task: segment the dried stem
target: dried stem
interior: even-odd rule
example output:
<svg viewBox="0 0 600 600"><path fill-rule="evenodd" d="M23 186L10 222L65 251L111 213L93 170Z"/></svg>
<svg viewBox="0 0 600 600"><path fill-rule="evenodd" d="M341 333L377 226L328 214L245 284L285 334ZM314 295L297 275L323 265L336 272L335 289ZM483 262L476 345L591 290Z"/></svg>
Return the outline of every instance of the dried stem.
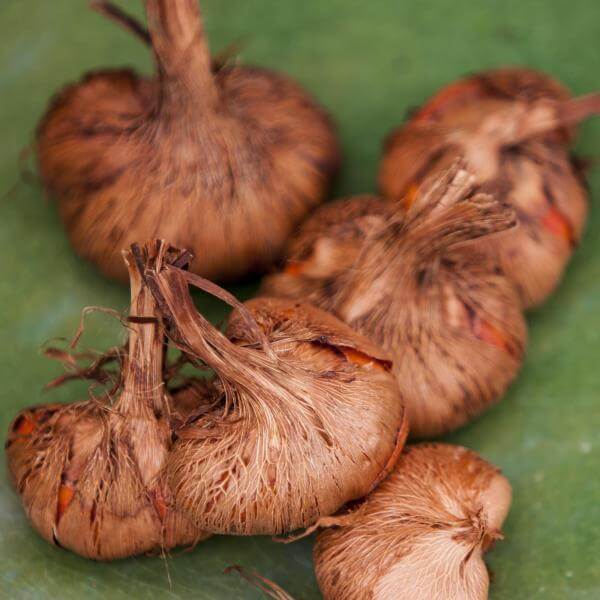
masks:
<svg viewBox="0 0 600 600"><path fill-rule="evenodd" d="M575 98L565 102L559 108L559 118L563 124L571 125L575 125L592 116L600 114L600 91Z"/></svg>
<svg viewBox="0 0 600 600"><path fill-rule="evenodd" d="M453 167L430 183L422 186L416 199L405 216L399 210L399 218L381 231L376 237L389 239L389 246L403 253L404 259L399 263L407 263L406 258L412 256L424 264L437 259L441 253L455 245L509 229L516 225L516 215L514 209L498 201L488 194L472 194L476 180L470 173L462 168L462 162L457 162ZM399 226L404 230L399 237L397 230Z"/></svg>
<svg viewBox="0 0 600 600"><path fill-rule="evenodd" d="M162 268L158 263L156 269L146 269L146 275L153 293L172 322L174 327L170 334L175 344L184 352L201 360L215 371L220 376L251 388L256 385L257 371L269 365L274 366L275 355L270 351L270 356L234 344L203 316L196 309L190 294L188 284L188 273L176 268ZM223 290L218 297L226 298L227 293ZM208 291L212 287L201 285ZM214 292L221 289L214 285ZM253 318L248 314L247 322ZM259 328L254 322L254 330Z"/></svg>
<svg viewBox="0 0 600 600"><path fill-rule="evenodd" d="M173 115L185 113L185 106L201 106L206 109L215 108L218 101L218 92L212 72L212 62L197 0L145 0L148 28L156 58L161 82L160 91L160 109Z"/></svg>
<svg viewBox="0 0 600 600"><path fill-rule="evenodd" d="M521 143L530 138L548 133L559 128L573 126L596 114L600 114L600 93L593 93L580 97L570 99L560 103L544 101L540 101L527 110L525 114L514 120L514 128L508 127L504 130L508 137L502 140L506 146Z"/></svg>
<svg viewBox="0 0 600 600"><path fill-rule="evenodd" d="M82 379L96 382L102 384L112 382L115 388L119 387L120 379L119 374L106 368L117 361L120 365L122 359L125 354L124 349L120 347L113 347L93 361L87 366L82 368L78 367L76 362L78 358L89 358L89 354L85 353L78 355L50 347L43 352L47 357L60 360L69 371L58 377L46 384L45 389L50 389L58 387L68 381Z"/></svg>
<svg viewBox="0 0 600 600"><path fill-rule="evenodd" d="M537 136L543 135L562 128L571 127L592 116L600 113L600 93L592 93L578 98L574 98L561 102L545 99L530 103L516 103L495 112L484 119L476 135L480 147L486 144L495 149L517 145ZM464 133L459 131L453 136L461 139Z"/></svg>
<svg viewBox="0 0 600 600"><path fill-rule="evenodd" d="M153 296L146 284L136 262L134 250L123 253L129 271L131 292L131 305L129 319L129 350L124 366L123 389L119 404L136 406L146 409L151 399L153 409L159 411L164 408L165 400L163 385L163 373L165 349L165 331L160 312ZM148 252L149 246L144 250Z"/></svg>
<svg viewBox="0 0 600 600"><path fill-rule="evenodd" d="M360 511L360 507L353 511L344 512L331 516L321 517L312 525L296 534L291 534L285 537L272 537L273 541L285 544L294 543L311 535L319 530L337 527L352 525Z"/></svg>
<svg viewBox="0 0 600 600"><path fill-rule="evenodd" d="M219 286L208 280L199 276L180 269L174 265L168 265L166 269L177 269L181 276L190 284L200 289L223 301L233 308L237 309L244 320L249 330L254 336L265 352L274 358L275 356L265 335L248 309L240 301L227 291Z"/></svg>
<svg viewBox="0 0 600 600"><path fill-rule="evenodd" d="M275 600L294 600L293 597L284 590L278 585L269 579L252 570L250 571L238 565L233 565L225 569L226 574L236 571L242 577L252 585L264 592L266 596Z"/></svg>

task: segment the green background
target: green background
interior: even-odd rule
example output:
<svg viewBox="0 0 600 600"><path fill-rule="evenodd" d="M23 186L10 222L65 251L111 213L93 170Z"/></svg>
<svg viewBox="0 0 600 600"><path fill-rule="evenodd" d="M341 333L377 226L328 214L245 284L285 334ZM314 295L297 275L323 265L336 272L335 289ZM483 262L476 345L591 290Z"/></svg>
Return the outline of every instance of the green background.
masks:
<svg viewBox="0 0 600 600"><path fill-rule="evenodd" d="M381 140L387 131L438 87L464 73L501 64L523 64L548 71L580 94L600 87L600 3L596 0L399 1L311 0L211 0L203 3L213 51L240 40L242 60L285 70L307 86L333 112L339 124L346 161L335 193L344 194L373 190ZM600 599L600 208L600 169L591 174L592 213L585 239L575 256L560 291L530 318L530 352L520 378L500 405L449 439L476 449L503 469L514 486L514 504L505 528L506 539L488 557L493 574L491 597L497 600L544 598ZM98 305L127 309L127 290L104 279L70 252L53 205L45 199L39 183L23 181L18 170L18 154L30 141L36 123L53 91L92 67L130 64L149 71L150 54L136 39L87 10L84 0L0 0L0 369L0 429L4 432L17 409L44 400L69 400L85 393L82 385L42 394L42 385L61 371L59 366L41 356L39 348L46 339L73 334L83 306ZM0 479L0 598L257 598L261 595L235 575L223 575L224 567L237 563L252 567L281 584L298 599L319 598L311 562L311 539L283 547L265 538L214 538L190 552L172 556L166 565L161 558L142 557L101 565L48 546L29 527L1 466ZM92 316L84 344L100 349L112 345L121 332L108 316ZM599 156L600 121L584 125L577 148L583 155ZM201 297L199 304L213 320L222 318L226 310L214 302ZM251 295L253 285L233 287L242 298ZM139 2L122 3L139 14Z"/></svg>

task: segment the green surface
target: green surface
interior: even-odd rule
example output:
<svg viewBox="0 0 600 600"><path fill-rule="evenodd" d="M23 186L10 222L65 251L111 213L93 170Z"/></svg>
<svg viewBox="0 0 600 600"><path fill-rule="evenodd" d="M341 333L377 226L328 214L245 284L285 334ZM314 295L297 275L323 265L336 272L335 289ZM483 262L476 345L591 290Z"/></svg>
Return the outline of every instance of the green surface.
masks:
<svg viewBox="0 0 600 600"><path fill-rule="evenodd" d="M464 73L509 62L547 70L580 94L600 86L600 3L596 0L445 1L265 0L211 0L203 3L214 51L241 39L243 59L287 71L316 93L338 119L346 159L337 193L372 191L382 136L413 106L421 102L440 85ZM563 286L545 307L532 316L529 355L519 381L500 405L450 439L473 448L503 468L514 487L514 504L505 528L506 538L488 557L494 576L491 597L496 600L543 598L600 599L600 228L600 172L591 175L592 213L587 234L571 265ZM85 0L0 0L0 330L3 342L0 352L0 429L3 433L17 409L42 400L73 400L84 388L75 386L43 395L41 386L61 369L40 355L39 346L49 338L73 334L83 305L101 305L126 309L128 290L106 281L71 253L53 206L45 200L40 187L20 180L17 157L28 141L50 95L64 83L97 66L131 64L147 70L151 59L137 40L87 10ZM283 547L263 538L215 538L190 552L163 559L142 557L110 564L93 563L47 545L29 528L2 466L0 474L0 598L257 598L261 596L236 576L221 573L227 565L241 563L275 579L299 600L319 597L312 570L310 540ZM101 349L114 343L119 328L106 316L93 316L84 343ZM599 156L600 119L583 127L578 150L583 154ZM212 319L223 318L224 310L213 301L199 301ZM252 286L232 289L247 298Z"/></svg>

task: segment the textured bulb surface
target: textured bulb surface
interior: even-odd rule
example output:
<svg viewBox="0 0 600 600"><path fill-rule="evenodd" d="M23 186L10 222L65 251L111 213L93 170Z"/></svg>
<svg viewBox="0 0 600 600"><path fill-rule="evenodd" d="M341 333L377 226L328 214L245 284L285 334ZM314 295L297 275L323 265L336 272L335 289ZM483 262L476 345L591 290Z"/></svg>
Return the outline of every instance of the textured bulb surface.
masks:
<svg viewBox="0 0 600 600"><path fill-rule="evenodd" d="M126 258L131 280L131 305L129 319L129 348L123 359L121 378L117 391L70 404L47 404L23 410L11 424L6 445L9 473L32 525L48 541L86 557L101 560L115 559L152 551L163 551L179 545L191 545L208 536L173 506L171 494L164 477L164 470L171 445L171 400L163 382L163 356L164 332L155 302L136 267L133 255L128 254Z"/></svg>
<svg viewBox="0 0 600 600"><path fill-rule="evenodd" d="M264 69L233 64L217 65L211 60L196 0L145 0L150 41L156 60L156 77L147 79L129 70L100 70L87 74L80 82L69 85L57 94L38 126L36 145L40 173L45 188L56 201L75 252L96 264L107 276L127 280L120 253L133 242L162 236L202 257L190 266L204 276L223 280L241 277L265 268L277 255L293 227L324 197L340 158L332 123L322 108L298 85L285 76Z"/></svg>
<svg viewBox="0 0 600 600"><path fill-rule="evenodd" d="M177 347L200 366L208 366L216 373L212 385L219 393L212 409L189 419L176 432L176 438L167 466L168 480L177 504L202 530L225 534L277 534L313 524L320 516L331 514L349 501L363 496L389 473L405 442L407 425L403 404L386 353L334 317L309 305L282 299L259 298L243 304L212 283L178 269L158 266L147 271L158 301L170 323L170 336ZM195 309L188 286L195 285L235 306L224 334L214 327Z"/></svg>
<svg viewBox="0 0 600 600"><path fill-rule="evenodd" d="M511 486L499 470L466 448L444 444L424 444L407 447L393 472L354 512L322 520L324 528L318 535L314 550L314 560L317 579L325 600L484 600L488 598L489 575L482 557L494 541L503 538L500 529L511 504Z"/></svg>
<svg viewBox="0 0 600 600"><path fill-rule="evenodd" d="M475 177L478 191L494 194L498 200L511 204L515 209L519 226L481 243L490 245L499 258L504 271L517 287L524 308L530 308L543 302L559 283L566 265L582 234L587 214L587 193L580 162L568 154L577 123L594 114L600 113L600 93L573 99L563 86L544 74L521 68L505 68L481 73L446 86L425 103L406 124L393 131L386 140L379 175L379 184L382 194L409 207L415 191L429 175L443 173L457 158L461 158Z"/></svg>
<svg viewBox="0 0 600 600"><path fill-rule="evenodd" d="M514 225L514 212L488 195L475 193L472 176L454 167L422 186L408 211L388 202L372 197L359 197L323 206L305 222L289 244L286 266L282 272L265 277L262 294L305 300L331 312L387 350L392 358L394 371L409 417L411 438L435 436L459 427L482 412L500 398L520 367L526 342L526 326L514 287L504 275L493 254L477 241L493 237Z"/></svg>

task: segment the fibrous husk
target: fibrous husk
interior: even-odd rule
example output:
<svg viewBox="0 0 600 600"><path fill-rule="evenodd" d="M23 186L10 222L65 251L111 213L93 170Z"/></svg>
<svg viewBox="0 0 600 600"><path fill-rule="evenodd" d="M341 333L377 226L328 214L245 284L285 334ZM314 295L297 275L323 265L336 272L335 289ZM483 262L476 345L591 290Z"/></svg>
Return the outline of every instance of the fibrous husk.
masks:
<svg viewBox="0 0 600 600"><path fill-rule="evenodd" d="M48 192L56 199L68 234L77 253L95 263L108 276L126 280L120 252L135 240L163 236L203 257L190 268L210 278L231 279L262 269L277 257L290 231L310 209L323 199L339 161L337 141L329 117L304 90L285 76L260 68L233 64L217 65L211 60L196 0L145 0L150 42L155 55L157 76L148 80L127 69L93 71L58 93L38 126L36 147L42 180ZM143 28L122 16L118 17L144 39Z"/></svg>
<svg viewBox="0 0 600 600"><path fill-rule="evenodd" d="M101 560L115 559L150 551L164 551L178 545L191 545L208 535L194 527L187 517L173 507L171 494L163 476L163 470L171 444L171 412L170 399L163 380L164 328L153 297L144 284L133 255L128 253L126 260L131 279L131 307L128 321L129 351L123 355L122 379L115 389L87 400L68 404L47 404L23 410L10 425L6 449L10 476L35 529L48 541L86 557ZM81 371L81 377L91 377L102 361L102 357L93 368ZM152 255L151 247L145 254L148 261Z"/></svg>
<svg viewBox="0 0 600 600"><path fill-rule="evenodd" d="M424 178L442 172L460 156L475 176L479 191L492 193L501 201L510 203L515 209L520 226L495 237L491 243L493 251L498 254L505 272L515 282L525 308L540 304L554 289L560 280L566 264L581 237L587 214L587 196L580 163L569 155L569 146L573 139L577 123L595 113L600 113L600 93L573 99L563 86L544 74L522 68L508 68L481 73L448 85L436 94L403 126L392 132L386 140L379 176L379 183L382 194L409 206Z"/></svg>
<svg viewBox="0 0 600 600"><path fill-rule="evenodd" d="M443 444L424 444L407 447L393 472L354 512L321 520L326 528L318 534L314 550L314 560L317 579L325 600L484 600L488 598L489 575L482 557L494 541L503 538L500 529L510 507L511 489L509 482L496 468L472 451L462 447Z"/></svg>
<svg viewBox="0 0 600 600"><path fill-rule="evenodd" d="M331 312L390 352L399 386L407 407L411 437L430 437L449 431L463 424L497 401L515 375L521 363L526 340L526 328L517 295L492 256L474 243L478 239L514 226L513 210L484 194L473 194L473 178L456 166L422 188L411 208L406 212L396 206L372 199L351 201L364 204L363 222L371 214L370 226L363 230L350 224L359 211L347 201L317 210L301 229L291 247L292 251L285 272L266 278L262 290L264 294L307 300ZM338 220L323 228L318 228L323 210L337 212ZM331 266L328 259L341 253L331 250L339 243L344 250L342 261ZM349 238L341 241L343 231L350 232ZM323 247L329 248L327 255L317 250Z"/></svg>
<svg viewBox="0 0 600 600"><path fill-rule="evenodd" d="M211 410L190 419L177 432L167 468L168 481L178 507L189 515L199 528L218 534L277 534L312 524L320 516L331 514L352 499L362 497L388 473L398 457L406 436L404 409L386 353L330 315L311 306L280 299L256 299L243 304L212 283L174 267L157 265L145 271L164 314L168 316L172 342L189 357L215 370L214 388L221 390L220 403ZM191 283L235 306L224 335L196 311L189 290Z"/></svg>
<svg viewBox="0 0 600 600"><path fill-rule="evenodd" d="M383 226L391 216L389 203L375 196L362 195L329 202L321 207L300 226L288 243L285 255L285 263L281 271L264 278L261 288L262 294L307 301L317 306L331 310L331 300L340 290L346 271L353 268L365 240L372 231Z"/></svg>

